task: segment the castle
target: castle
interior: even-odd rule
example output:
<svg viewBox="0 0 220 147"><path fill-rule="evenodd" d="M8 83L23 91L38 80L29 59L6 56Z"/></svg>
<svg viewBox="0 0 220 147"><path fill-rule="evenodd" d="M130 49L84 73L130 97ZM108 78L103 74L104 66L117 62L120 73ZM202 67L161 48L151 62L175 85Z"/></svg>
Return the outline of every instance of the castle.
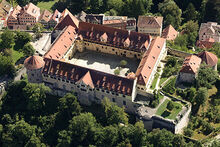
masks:
<svg viewBox="0 0 220 147"><path fill-rule="evenodd" d="M136 98L141 95L150 99L152 98L152 94L149 90L160 62L161 60L165 58L167 53L166 46L166 42L165 38L157 37L154 39L149 35L112 28L101 25L88 23L84 22L80 22L78 28L71 26L66 26L51 45L50 48L43 57L37 56L32 56L27 58L24 63L27 70L28 81L34 83L42 83L51 88L54 95L63 96L68 92L74 91L74 93L80 99L78 99L81 104L90 105L93 103L101 103L105 96L112 102L116 103L119 107L124 107L126 111L133 114L136 114L141 104L136 102ZM107 71L98 69L98 67L89 68L72 62L70 61L79 53L83 53L87 51L96 52L97 56L102 54L114 56L121 58L125 58L128 60L135 60L140 61L138 66L136 68L136 72L130 72L126 75L116 75ZM176 132L175 128L176 124L172 120L171 122L166 120L162 121L162 119L157 117L152 117L150 121L150 127L152 130L153 119L160 124L167 126L174 132ZM181 125L181 130L184 125Z"/></svg>

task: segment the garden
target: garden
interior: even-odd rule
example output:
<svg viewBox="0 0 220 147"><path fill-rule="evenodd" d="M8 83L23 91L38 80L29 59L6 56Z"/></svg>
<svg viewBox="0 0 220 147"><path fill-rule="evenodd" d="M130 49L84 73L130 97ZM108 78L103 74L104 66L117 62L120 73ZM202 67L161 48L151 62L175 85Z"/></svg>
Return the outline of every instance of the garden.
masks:
<svg viewBox="0 0 220 147"><path fill-rule="evenodd" d="M170 119L174 120L179 113L182 109L183 105L178 102L174 102L170 100L166 99L160 106L157 111L156 114L157 115L162 116L164 118Z"/></svg>

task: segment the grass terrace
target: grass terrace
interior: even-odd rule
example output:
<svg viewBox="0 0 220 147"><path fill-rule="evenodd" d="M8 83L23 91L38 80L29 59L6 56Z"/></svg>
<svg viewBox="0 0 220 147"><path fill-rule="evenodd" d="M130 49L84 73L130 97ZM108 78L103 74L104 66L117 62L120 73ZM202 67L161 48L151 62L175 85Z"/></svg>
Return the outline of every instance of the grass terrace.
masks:
<svg viewBox="0 0 220 147"><path fill-rule="evenodd" d="M157 111L156 114L157 115L161 116L168 119L172 119L174 120L178 114L182 109L182 105L181 104L177 102L173 102L174 106L173 110L171 111L167 110L167 105L170 100L166 99L160 106Z"/></svg>
<svg viewBox="0 0 220 147"><path fill-rule="evenodd" d="M153 89L155 89L158 79L160 75L157 73L156 72L154 79L150 88Z"/></svg>
<svg viewBox="0 0 220 147"><path fill-rule="evenodd" d="M48 1L44 1L38 2L37 6L42 10L45 10L46 9L52 12L52 8L55 3L59 1L57 0L52 0Z"/></svg>
<svg viewBox="0 0 220 147"><path fill-rule="evenodd" d="M74 57L70 60L67 61L73 64L84 67L100 71L105 72L111 74L118 75L123 77L127 76L128 73L133 72L135 73L139 64L140 60L129 58L119 56L92 51L87 50L83 52L82 53L78 52L75 53ZM121 67L120 63L123 59L124 60L128 63L125 66ZM116 70L117 72L117 73L115 72Z"/></svg>
<svg viewBox="0 0 220 147"><path fill-rule="evenodd" d="M12 58L15 64L20 58L24 57L23 53L15 50L13 48L12 51Z"/></svg>

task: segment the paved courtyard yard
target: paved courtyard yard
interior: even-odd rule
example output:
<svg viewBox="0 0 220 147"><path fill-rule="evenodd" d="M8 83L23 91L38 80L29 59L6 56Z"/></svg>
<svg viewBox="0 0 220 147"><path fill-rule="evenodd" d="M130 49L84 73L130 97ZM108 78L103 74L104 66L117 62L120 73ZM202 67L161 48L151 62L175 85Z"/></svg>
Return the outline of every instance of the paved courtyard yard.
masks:
<svg viewBox="0 0 220 147"><path fill-rule="evenodd" d="M97 52L87 50L81 53L77 52L76 53L72 59L67 62L69 62L73 64L85 67L96 70L106 72L112 74L114 74L115 69L119 69L120 65L120 61L123 60L127 61L127 65L123 68L120 68L120 76L125 76L128 71L134 72L135 73L139 64L140 60L123 57L118 56L114 55Z"/></svg>

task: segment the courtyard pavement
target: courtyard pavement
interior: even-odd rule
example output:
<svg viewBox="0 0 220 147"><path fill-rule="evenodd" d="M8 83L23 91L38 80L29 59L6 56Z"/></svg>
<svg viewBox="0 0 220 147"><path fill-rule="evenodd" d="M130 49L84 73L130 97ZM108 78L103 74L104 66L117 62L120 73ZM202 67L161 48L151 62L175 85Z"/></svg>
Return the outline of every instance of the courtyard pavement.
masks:
<svg viewBox="0 0 220 147"><path fill-rule="evenodd" d="M81 53L77 52L72 59L67 62L69 62L76 65L85 67L96 70L112 74L114 74L115 69L119 68L121 59L122 60L126 60L127 62L127 66L126 64L125 68L121 68L120 73L119 75L123 77L125 76L126 72L130 71L135 73L138 67L140 60L123 57L118 56L114 55L97 52L87 50Z"/></svg>
<svg viewBox="0 0 220 147"><path fill-rule="evenodd" d="M42 55L44 55L47 51L48 50L51 43L51 36L50 38L51 34L49 33L44 33L41 35L43 35L39 40L32 42L31 43L34 48L35 49L37 54Z"/></svg>

